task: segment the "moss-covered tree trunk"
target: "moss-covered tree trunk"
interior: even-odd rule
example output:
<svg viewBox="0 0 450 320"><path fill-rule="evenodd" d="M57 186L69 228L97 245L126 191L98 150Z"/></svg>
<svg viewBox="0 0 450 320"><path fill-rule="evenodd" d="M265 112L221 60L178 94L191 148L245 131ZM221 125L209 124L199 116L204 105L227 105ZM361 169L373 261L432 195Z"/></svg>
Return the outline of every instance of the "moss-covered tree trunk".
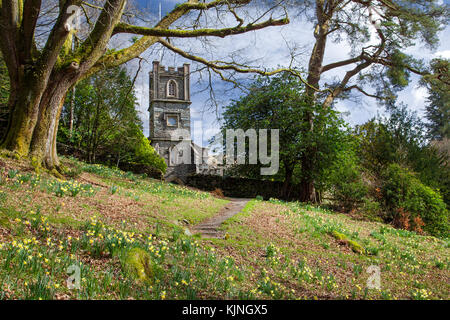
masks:
<svg viewBox="0 0 450 320"><path fill-rule="evenodd" d="M72 83L70 80L62 74L52 76L45 86L41 85L37 86L33 86L33 81L26 79L18 86L17 95L11 90L10 102L12 111L8 130L4 140L1 146L22 157L31 156L35 166L43 166L49 169L59 169L59 163L56 152L56 138L59 118L62 108L65 96Z"/></svg>
<svg viewBox="0 0 450 320"><path fill-rule="evenodd" d="M50 81L44 93L40 102L38 119L32 137L30 154L33 162L37 165L44 165L47 169L59 171L59 162L56 149L56 140L59 120L65 97L71 85L70 81L61 76L57 76L51 81Z"/></svg>
<svg viewBox="0 0 450 320"><path fill-rule="evenodd" d="M6 135L2 144L3 147L15 152L21 156L25 156L29 154L29 149L33 133L38 117L40 100L45 89L43 84L36 85L36 77L29 75L23 75L20 80L15 83L13 81L10 91L9 105L10 109L10 120Z"/></svg>

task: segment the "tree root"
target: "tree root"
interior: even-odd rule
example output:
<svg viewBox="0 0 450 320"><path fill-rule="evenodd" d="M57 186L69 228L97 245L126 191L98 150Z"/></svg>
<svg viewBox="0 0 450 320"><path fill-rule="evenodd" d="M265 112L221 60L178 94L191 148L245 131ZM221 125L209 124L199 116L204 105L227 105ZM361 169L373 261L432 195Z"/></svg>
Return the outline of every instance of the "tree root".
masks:
<svg viewBox="0 0 450 320"><path fill-rule="evenodd" d="M32 167L33 167L36 174L40 174L45 172L56 177L60 179L65 179L65 175L69 170L67 167L61 164L54 165L54 164L50 165L46 163L46 161L42 158L35 155L22 156L18 152L9 150L4 148L0 148L0 157L13 159L16 160L25 160L25 159L29 160Z"/></svg>

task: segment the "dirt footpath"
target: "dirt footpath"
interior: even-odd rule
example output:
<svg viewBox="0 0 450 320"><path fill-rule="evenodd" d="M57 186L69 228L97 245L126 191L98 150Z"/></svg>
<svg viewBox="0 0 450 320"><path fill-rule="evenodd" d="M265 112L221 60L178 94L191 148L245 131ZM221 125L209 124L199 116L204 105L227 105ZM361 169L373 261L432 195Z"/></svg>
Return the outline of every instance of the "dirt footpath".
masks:
<svg viewBox="0 0 450 320"><path fill-rule="evenodd" d="M202 237L209 238L224 238L224 233L218 230L224 221L239 213L244 207L250 199L230 198L230 202L215 216L206 220L195 226L191 227L191 231L193 234L200 233Z"/></svg>

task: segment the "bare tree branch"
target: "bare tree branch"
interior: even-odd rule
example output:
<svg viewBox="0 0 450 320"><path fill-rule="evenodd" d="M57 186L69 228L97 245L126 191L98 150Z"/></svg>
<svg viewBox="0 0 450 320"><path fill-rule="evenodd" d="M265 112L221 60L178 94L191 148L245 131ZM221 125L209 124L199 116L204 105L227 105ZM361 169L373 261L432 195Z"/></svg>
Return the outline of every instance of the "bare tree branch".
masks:
<svg viewBox="0 0 450 320"><path fill-rule="evenodd" d="M302 83L303 83L311 89L315 91L320 92L321 90L310 85L303 77L299 72L293 69L284 68L280 68L272 71L266 71L255 68L250 68L240 67L234 64L228 63L221 61L209 61L201 57L196 56L188 53L179 48L174 46L167 41L161 38L157 41L170 50L190 60L198 62L204 64L212 69L221 76L223 80L236 84L236 83L225 78L219 71L222 70L230 70L241 73L253 73L258 74L264 76L270 76L279 73L283 72L287 72L298 77Z"/></svg>
<svg viewBox="0 0 450 320"><path fill-rule="evenodd" d="M128 33L159 37L172 37L185 38L205 36L211 36L223 38L227 36L240 34L265 28L271 26L279 26L289 24L289 19L287 18L275 20L270 19L264 22L256 24L251 23L244 26L239 25L231 28L215 29L206 29L186 30L164 29L142 27L120 23L114 28L114 33Z"/></svg>

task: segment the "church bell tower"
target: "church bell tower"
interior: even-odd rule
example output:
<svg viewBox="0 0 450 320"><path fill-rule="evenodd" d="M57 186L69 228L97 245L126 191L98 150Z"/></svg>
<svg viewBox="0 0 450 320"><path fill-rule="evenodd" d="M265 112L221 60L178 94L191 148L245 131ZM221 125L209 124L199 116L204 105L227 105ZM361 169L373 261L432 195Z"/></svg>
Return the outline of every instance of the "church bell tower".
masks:
<svg viewBox="0 0 450 320"><path fill-rule="evenodd" d="M173 155L172 151L182 140L185 143L190 143L191 136L190 111L190 65L186 64L176 69L172 67L164 68L159 61L153 61L153 69L150 73L150 81L149 85L150 93L149 110L150 114L149 118L150 132L149 137L151 144L155 149L165 160L168 166L169 173L173 164L172 157L181 155Z"/></svg>

